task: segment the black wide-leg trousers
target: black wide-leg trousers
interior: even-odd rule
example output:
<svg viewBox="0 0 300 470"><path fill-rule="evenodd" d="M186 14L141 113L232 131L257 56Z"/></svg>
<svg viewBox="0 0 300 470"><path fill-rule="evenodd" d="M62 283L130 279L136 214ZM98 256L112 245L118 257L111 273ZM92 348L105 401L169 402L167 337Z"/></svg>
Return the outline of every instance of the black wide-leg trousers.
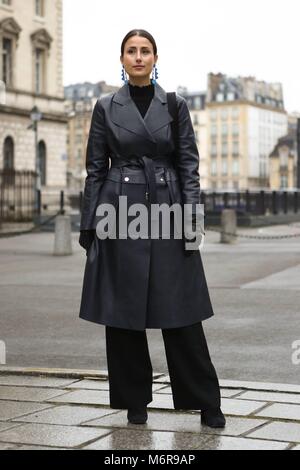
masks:
<svg viewBox="0 0 300 470"><path fill-rule="evenodd" d="M167 329L161 329L164 342L173 398L174 409L182 409L201 410L220 407L220 390L217 375L211 360L203 328L201 322L186 327ZM146 405L152 401L152 387L153 371L148 346L146 332L106 326L106 347L110 395L110 408L123 409Z"/></svg>

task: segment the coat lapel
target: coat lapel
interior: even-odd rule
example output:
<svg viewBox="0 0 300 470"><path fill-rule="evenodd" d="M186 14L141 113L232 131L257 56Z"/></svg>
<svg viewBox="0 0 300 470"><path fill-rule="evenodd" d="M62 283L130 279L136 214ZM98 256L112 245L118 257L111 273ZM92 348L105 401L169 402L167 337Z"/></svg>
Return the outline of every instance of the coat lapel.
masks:
<svg viewBox="0 0 300 470"><path fill-rule="evenodd" d="M138 134L155 143L156 141L152 134L162 127L174 120L168 111L166 93L160 85L156 84L154 87L154 95L144 118L141 115L130 94L129 85L125 83L115 94L113 97L113 102L111 110L111 119L115 124L132 132Z"/></svg>

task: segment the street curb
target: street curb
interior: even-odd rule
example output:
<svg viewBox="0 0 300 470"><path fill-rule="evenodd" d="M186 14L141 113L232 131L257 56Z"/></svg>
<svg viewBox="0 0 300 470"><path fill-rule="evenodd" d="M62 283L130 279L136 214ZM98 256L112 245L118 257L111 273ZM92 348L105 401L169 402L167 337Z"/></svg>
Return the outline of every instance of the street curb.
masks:
<svg viewBox="0 0 300 470"><path fill-rule="evenodd" d="M24 367L9 367L0 365L0 375L19 375L40 376L51 377L88 379L86 378L101 379L108 379L108 371L106 370L75 369L53 368ZM153 372L154 380L166 374L163 373Z"/></svg>
<svg viewBox="0 0 300 470"><path fill-rule="evenodd" d="M75 369L53 368L21 367L9 367L0 365L0 377L4 375L16 375L39 376L65 378L90 379L103 379L108 380L108 370ZM219 380L220 386L221 388L232 389L253 390L257 390L269 392L276 392L300 394L300 385L294 384L271 383L265 382L246 381L224 380ZM170 383L169 375L161 372L153 372L153 381L157 383Z"/></svg>

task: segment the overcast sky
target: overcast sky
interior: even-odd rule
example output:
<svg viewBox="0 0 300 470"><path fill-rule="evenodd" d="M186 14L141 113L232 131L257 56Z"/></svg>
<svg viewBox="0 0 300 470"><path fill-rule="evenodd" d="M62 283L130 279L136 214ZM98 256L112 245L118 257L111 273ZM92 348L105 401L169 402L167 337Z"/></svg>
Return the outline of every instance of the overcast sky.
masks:
<svg viewBox="0 0 300 470"><path fill-rule="evenodd" d="M85 81L95 82L103 80L112 85L121 86L120 46L124 36L133 28L142 28L148 30L155 38L158 50L158 82L167 91L175 91L178 86L186 86L191 91L206 90L207 72L224 73L230 76L246 76L253 75L260 80L282 83L286 108L289 112L300 111L300 34L299 30L300 0L153 0L149 1L133 0L64 0L64 85Z"/></svg>

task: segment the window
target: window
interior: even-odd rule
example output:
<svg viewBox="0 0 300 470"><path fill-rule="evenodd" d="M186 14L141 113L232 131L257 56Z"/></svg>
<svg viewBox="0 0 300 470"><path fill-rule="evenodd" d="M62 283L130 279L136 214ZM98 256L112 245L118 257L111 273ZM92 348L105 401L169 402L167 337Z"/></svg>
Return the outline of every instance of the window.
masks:
<svg viewBox="0 0 300 470"><path fill-rule="evenodd" d="M221 112L221 119L223 120L227 120L228 116L228 112L227 108L223 108Z"/></svg>
<svg viewBox="0 0 300 470"><path fill-rule="evenodd" d="M239 173L239 160L237 159L233 159L232 166L232 172L234 175L238 175Z"/></svg>
<svg viewBox="0 0 300 470"><path fill-rule="evenodd" d="M239 115L239 108L237 107L233 107L232 110L232 119L238 119Z"/></svg>
<svg viewBox="0 0 300 470"><path fill-rule="evenodd" d="M211 110L210 114L210 118L212 121L216 121L217 117L217 110Z"/></svg>
<svg viewBox="0 0 300 470"><path fill-rule="evenodd" d="M7 38L3 38L2 43L2 79L6 86L12 86L12 40Z"/></svg>
<svg viewBox="0 0 300 470"><path fill-rule="evenodd" d="M198 116L199 115L195 114L193 116L193 123L194 125L198 125L199 124L198 117Z"/></svg>
<svg viewBox="0 0 300 470"><path fill-rule="evenodd" d="M288 163L288 151L289 150L281 148L279 152L280 160L280 166L283 167L287 167Z"/></svg>
<svg viewBox="0 0 300 470"><path fill-rule="evenodd" d="M3 151L3 169L6 170L13 170L14 168L14 142L12 138L11 137L7 137L4 142Z"/></svg>
<svg viewBox="0 0 300 470"><path fill-rule="evenodd" d="M12 18L6 18L0 22L0 65L0 80L4 82L6 86L13 87L14 82L15 56L15 50L17 42L21 29L17 22Z"/></svg>
<svg viewBox="0 0 300 470"><path fill-rule="evenodd" d="M222 160L222 175L226 175L227 173L227 160L223 159Z"/></svg>
<svg viewBox="0 0 300 470"><path fill-rule="evenodd" d="M222 125L222 135L227 135L228 133L228 125L224 123Z"/></svg>
<svg viewBox="0 0 300 470"><path fill-rule="evenodd" d="M217 155L217 146L216 142L212 142L211 145L211 154L213 157Z"/></svg>
<svg viewBox="0 0 300 470"><path fill-rule="evenodd" d="M222 156L227 156L228 154L228 145L227 141L225 142L224 140L222 143Z"/></svg>
<svg viewBox="0 0 300 470"><path fill-rule="evenodd" d="M35 0L35 13L36 15L41 17L44 16L44 0Z"/></svg>
<svg viewBox="0 0 300 470"><path fill-rule="evenodd" d="M214 160L211 160L211 175L216 175L217 173L217 163L216 159L212 159Z"/></svg>
<svg viewBox="0 0 300 470"><path fill-rule="evenodd" d="M216 125L212 125L211 128L211 135L215 136L216 134L217 136L217 127Z"/></svg>
<svg viewBox="0 0 300 470"><path fill-rule="evenodd" d="M41 49L36 49L35 54L35 92L38 93L42 93L44 90L44 51Z"/></svg>
<svg viewBox="0 0 300 470"><path fill-rule="evenodd" d="M194 99L194 103L195 109L201 109L201 101L200 97L195 97Z"/></svg>
<svg viewBox="0 0 300 470"><path fill-rule="evenodd" d="M281 175L280 178L280 184L281 188L287 188L288 186L288 179L286 175Z"/></svg>
<svg viewBox="0 0 300 470"><path fill-rule="evenodd" d="M38 94L43 93L47 93L47 59L51 45L53 39L45 29L40 29L31 35L33 54L33 90Z"/></svg>
<svg viewBox="0 0 300 470"><path fill-rule="evenodd" d="M44 186L46 185L46 146L44 141L40 141L42 142L39 142L39 163L40 179L41 185Z"/></svg>
<svg viewBox="0 0 300 470"><path fill-rule="evenodd" d="M238 156L239 154L239 141L233 141L232 146L232 152L233 156Z"/></svg>
<svg viewBox="0 0 300 470"><path fill-rule="evenodd" d="M238 123L233 123L232 128L232 134L235 135L239 135L239 127Z"/></svg>

